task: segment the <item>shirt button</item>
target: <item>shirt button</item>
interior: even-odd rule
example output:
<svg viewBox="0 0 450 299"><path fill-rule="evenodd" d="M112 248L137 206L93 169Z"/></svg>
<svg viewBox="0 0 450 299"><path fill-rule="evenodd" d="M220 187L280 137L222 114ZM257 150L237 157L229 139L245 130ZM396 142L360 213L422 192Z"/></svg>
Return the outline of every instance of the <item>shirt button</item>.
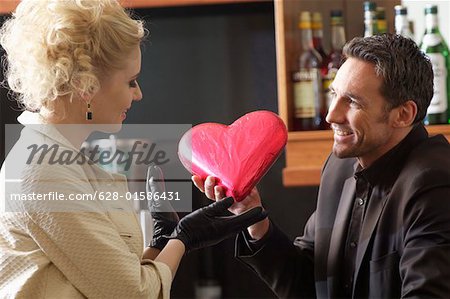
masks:
<svg viewBox="0 0 450 299"><path fill-rule="evenodd" d="M365 200L361 198L357 198L357 202L359 206L361 206L365 204Z"/></svg>
<svg viewBox="0 0 450 299"><path fill-rule="evenodd" d="M357 243L355 242L351 242L350 245L351 248L355 248L357 245Z"/></svg>

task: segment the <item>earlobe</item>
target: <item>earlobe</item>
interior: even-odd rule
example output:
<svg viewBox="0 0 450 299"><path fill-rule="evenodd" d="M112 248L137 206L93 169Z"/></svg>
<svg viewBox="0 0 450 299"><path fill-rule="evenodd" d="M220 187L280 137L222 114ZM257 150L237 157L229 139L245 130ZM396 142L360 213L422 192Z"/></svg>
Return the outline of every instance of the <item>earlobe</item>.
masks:
<svg viewBox="0 0 450 299"><path fill-rule="evenodd" d="M401 128L408 127L412 125L417 114L417 106L415 102L411 100L408 100L408 101L399 106L395 108L393 108L397 110L395 117L394 124L393 122L394 127Z"/></svg>
<svg viewBox="0 0 450 299"><path fill-rule="evenodd" d="M88 103L91 101L91 96L87 93L79 93L79 97L83 102Z"/></svg>

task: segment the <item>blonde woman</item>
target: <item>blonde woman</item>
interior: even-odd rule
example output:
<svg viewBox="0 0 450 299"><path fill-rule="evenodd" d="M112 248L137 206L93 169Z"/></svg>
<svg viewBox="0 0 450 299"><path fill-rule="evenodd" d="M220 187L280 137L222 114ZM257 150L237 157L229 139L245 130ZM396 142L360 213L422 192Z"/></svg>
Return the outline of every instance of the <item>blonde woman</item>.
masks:
<svg viewBox="0 0 450 299"><path fill-rule="evenodd" d="M230 197L189 214L179 222L158 211L152 211L155 219L153 247L144 248L141 231L136 217L127 201L65 201L45 200L52 196L65 197L109 191L124 195L128 191L125 176L107 172L93 163L50 163L49 157L30 156L23 153L31 146L56 146L58 151L53 158L61 161L68 152L78 154L83 141L95 130L118 131L131 106L143 98L137 79L141 69L141 56L140 45L146 32L141 21L132 19L116 0L23 0L0 30L0 42L5 51L6 70L5 75L9 86L25 109L18 121L25 126L18 141L8 155L1 169L0 197L2 210L0 217L0 298L169 298L171 281L185 252L216 243L267 216L259 209L254 209L245 215L222 218L234 202ZM12 195L27 197L40 195L42 200L12 201Z"/></svg>

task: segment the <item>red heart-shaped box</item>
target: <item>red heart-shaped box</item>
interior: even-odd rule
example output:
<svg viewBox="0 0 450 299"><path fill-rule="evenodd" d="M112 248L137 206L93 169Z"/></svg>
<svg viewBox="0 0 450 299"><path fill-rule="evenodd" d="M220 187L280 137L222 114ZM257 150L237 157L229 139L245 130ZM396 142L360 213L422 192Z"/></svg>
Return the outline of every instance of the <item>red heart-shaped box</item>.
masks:
<svg viewBox="0 0 450 299"><path fill-rule="evenodd" d="M179 142L178 151L179 159L188 171L199 176L204 180L208 176L213 176L219 179L218 184L226 188L226 196L231 196L237 201L242 201L265 174L275 161L287 143L287 130L285 124L275 113L268 111L256 111L244 115L229 126L215 123L206 123L195 126L185 133Z"/></svg>

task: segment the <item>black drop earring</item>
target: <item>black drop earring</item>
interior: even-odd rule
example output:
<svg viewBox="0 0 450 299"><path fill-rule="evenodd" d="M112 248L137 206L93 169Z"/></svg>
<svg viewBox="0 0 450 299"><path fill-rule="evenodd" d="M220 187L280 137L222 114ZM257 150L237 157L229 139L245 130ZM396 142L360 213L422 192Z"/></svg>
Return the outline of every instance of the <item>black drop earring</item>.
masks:
<svg viewBox="0 0 450 299"><path fill-rule="evenodd" d="M87 109L86 116L86 120L92 120L93 116L91 109L91 107L90 103L87 103Z"/></svg>

